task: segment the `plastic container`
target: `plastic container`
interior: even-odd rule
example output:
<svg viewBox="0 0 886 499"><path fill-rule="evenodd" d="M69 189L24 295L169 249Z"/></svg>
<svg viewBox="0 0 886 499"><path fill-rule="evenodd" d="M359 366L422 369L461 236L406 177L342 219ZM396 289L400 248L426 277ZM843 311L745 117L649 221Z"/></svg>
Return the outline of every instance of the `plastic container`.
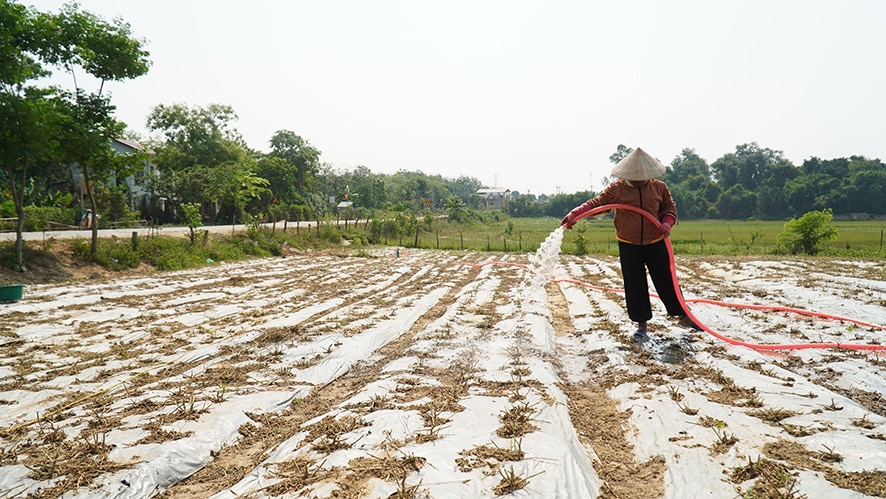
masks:
<svg viewBox="0 0 886 499"><path fill-rule="evenodd" d="M0 287L0 302L7 302L16 301L22 299L23 293L23 289L24 285L4 285Z"/></svg>

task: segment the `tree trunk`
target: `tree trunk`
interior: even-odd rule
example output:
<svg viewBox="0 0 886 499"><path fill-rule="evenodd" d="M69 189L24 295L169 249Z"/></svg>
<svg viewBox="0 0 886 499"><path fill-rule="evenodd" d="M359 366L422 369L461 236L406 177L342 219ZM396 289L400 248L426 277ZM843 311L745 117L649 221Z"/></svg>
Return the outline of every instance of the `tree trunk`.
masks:
<svg viewBox="0 0 886 499"><path fill-rule="evenodd" d="M82 173L89 203L91 209L91 213L89 222L92 230L91 241L91 255L93 256L97 253L98 235L98 221L97 204L94 193L94 189L89 177L88 167L85 164L81 163Z"/></svg>
<svg viewBox="0 0 886 499"><path fill-rule="evenodd" d="M23 253L24 241L23 237L24 227L24 188L20 190L16 188L16 175L13 166L10 164L5 167L8 180L8 185L14 205L17 218L16 225L16 239L15 243L16 261L14 269L21 272L25 271L23 263ZM21 174L22 182L22 186L24 186L24 182L27 177L27 161L23 159L23 168Z"/></svg>

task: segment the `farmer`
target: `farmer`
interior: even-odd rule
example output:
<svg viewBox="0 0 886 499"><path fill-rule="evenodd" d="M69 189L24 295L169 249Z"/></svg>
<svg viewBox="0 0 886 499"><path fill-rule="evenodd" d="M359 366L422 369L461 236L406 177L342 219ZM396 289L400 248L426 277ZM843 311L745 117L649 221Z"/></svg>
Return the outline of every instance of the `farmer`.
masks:
<svg viewBox="0 0 886 499"><path fill-rule="evenodd" d="M680 326L701 330L687 315L678 298L670 268L670 257L664 238L669 236L672 227L676 221L676 206L666 184L656 178L665 173L665 166L638 147L615 165L611 174L618 179L605 188L601 194L571 210L561 221L561 226L569 230L573 227L581 215L597 207L612 204L626 204L641 208L657 218L661 225L657 227L640 213L616 209L614 219L624 285L625 297L629 318L637 324L636 340L646 340L647 324L652 316L646 273L647 269L656 290L666 309L668 315L678 318Z"/></svg>

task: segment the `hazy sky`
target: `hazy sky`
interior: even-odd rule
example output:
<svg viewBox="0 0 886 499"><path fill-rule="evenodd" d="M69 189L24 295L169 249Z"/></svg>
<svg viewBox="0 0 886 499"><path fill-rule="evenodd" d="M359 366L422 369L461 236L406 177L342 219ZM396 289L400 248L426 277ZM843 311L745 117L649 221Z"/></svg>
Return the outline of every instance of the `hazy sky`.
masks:
<svg viewBox="0 0 886 499"><path fill-rule="evenodd" d="M711 163L747 141L781 151L797 165L813 155L825 159L855 155L886 159L886 0L586 1L458 0L348 1L79 0L82 8L107 18L123 17L137 37L146 39L152 66L147 76L109 86L121 120L143 135L146 116L156 104L230 104L240 117L234 125L252 147L266 152L271 135L280 128L294 131L322 151L321 160L344 169L363 164L374 172L419 171L451 178L469 174L486 184L536 194L598 189L611 168L608 158L620 144L642 148L667 164L687 146ZM56 11L64 2L19 0L40 10Z"/></svg>

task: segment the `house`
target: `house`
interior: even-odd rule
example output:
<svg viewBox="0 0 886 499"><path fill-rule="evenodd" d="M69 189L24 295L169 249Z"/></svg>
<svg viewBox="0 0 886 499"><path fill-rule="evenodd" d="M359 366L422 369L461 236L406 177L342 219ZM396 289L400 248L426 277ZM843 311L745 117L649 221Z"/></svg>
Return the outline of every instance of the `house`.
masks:
<svg viewBox="0 0 886 499"><path fill-rule="evenodd" d="M476 193L481 199L484 209L492 209L499 210L504 208L511 196L511 192L509 189L501 188L484 188L478 190Z"/></svg>
<svg viewBox="0 0 886 499"><path fill-rule="evenodd" d="M146 184L147 179L152 175L155 177L159 175L158 168L146 159L140 167L133 174L122 180L127 185L129 206L132 211L139 210L143 213L148 213L152 206L152 201L151 193ZM146 150L144 146L136 142L124 139L115 139L111 144L112 149L119 154L131 154L139 152L152 155L153 151ZM120 179L117 180L119 186Z"/></svg>

